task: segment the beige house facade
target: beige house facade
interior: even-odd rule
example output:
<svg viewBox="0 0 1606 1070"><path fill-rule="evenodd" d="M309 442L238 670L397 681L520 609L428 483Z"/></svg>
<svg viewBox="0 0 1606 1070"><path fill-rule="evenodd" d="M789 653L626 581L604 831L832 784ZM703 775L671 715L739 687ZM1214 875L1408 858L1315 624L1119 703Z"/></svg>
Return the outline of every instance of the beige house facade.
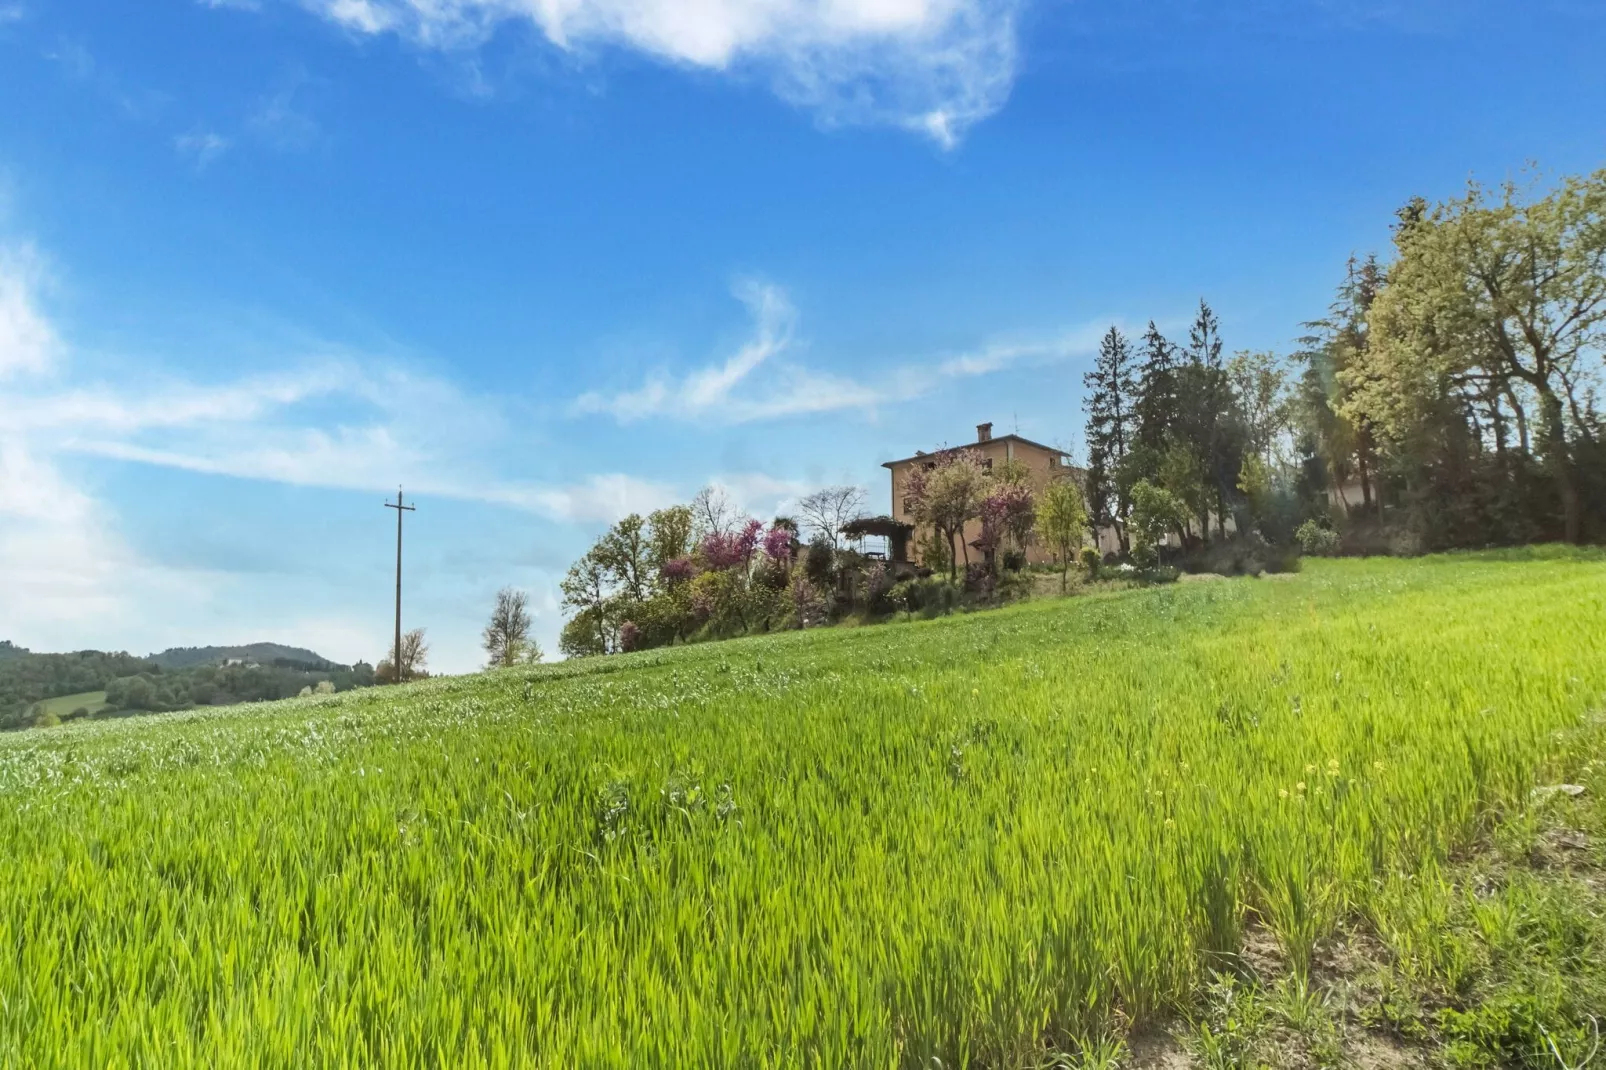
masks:
<svg viewBox="0 0 1606 1070"><path fill-rule="evenodd" d="M917 524L908 490L910 479L919 469L935 467L937 454L957 449L969 450L980 456L982 465L989 469L1011 462L1023 465L1034 494L1041 494L1051 483L1064 479L1073 479L1086 491L1086 471L1072 465L1069 457L1059 449L1012 434L993 436L991 423L978 424L974 442L929 453L921 451L910 457L883 463L889 471L891 499L889 515L895 521L914 530L906 540L898 540L906 547L907 561L923 568L922 546L931 534ZM962 536L971 561L980 562L984 557L974 544L981 536L981 521L977 518L967 523ZM1032 537L1024 548L1028 564L1052 563L1052 554ZM965 561L965 550L960 550L959 562Z"/></svg>

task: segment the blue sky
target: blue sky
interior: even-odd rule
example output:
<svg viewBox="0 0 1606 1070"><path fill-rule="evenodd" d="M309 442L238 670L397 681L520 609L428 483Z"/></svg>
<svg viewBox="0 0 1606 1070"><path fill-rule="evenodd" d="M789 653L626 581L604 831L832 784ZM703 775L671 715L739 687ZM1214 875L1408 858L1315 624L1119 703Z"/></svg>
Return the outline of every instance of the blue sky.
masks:
<svg viewBox="0 0 1606 1070"><path fill-rule="evenodd" d="M1103 328L1155 320L1180 332L1201 295L1219 310L1229 348L1290 349L1301 322L1321 313L1350 253L1386 249L1391 212L1411 195L1451 196L1470 175L1497 182L1534 160L1551 174L1606 165L1606 7L1590 0L1221 0L202 0L125 4L0 0L0 636L40 649L129 648L269 639L309 645L338 660L377 659L389 636L394 516L380 502L402 482L420 505L409 518L407 623L428 628L437 669L465 672L479 664L478 631L500 585L527 587L549 651L561 622L556 580L601 528L622 513L684 499L714 480L763 517L822 482L860 482L885 507L883 460L968 437L978 421L1074 448L1081 437L1080 376Z"/></svg>

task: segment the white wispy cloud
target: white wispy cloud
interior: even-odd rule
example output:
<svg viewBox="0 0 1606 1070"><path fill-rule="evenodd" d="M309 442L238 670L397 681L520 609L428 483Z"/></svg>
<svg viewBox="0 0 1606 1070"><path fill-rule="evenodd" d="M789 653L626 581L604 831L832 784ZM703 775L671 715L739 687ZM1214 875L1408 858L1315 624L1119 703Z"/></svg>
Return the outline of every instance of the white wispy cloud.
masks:
<svg viewBox="0 0 1606 1070"><path fill-rule="evenodd" d="M0 635L32 635L65 646L84 620L106 619L139 604L196 604L206 596L191 576L156 566L137 569L138 557L117 532L99 503L64 475L53 452L53 436L34 434L37 417L28 401L39 395L19 392L16 382L53 381L65 349L38 300L45 278L40 256L30 247L0 248L0 588L8 593L0 602Z"/></svg>
<svg viewBox="0 0 1606 1070"><path fill-rule="evenodd" d="M21 246L11 250L0 249L0 381L17 374L42 372L53 364L59 343L54 329L37 307L35 293L42 285L45 272L40 258L31 246Z"/></svg>
<svg viewBox="0 0 1606 1070"><path fill-rule="evenodd" d="M263 96L247 121L247 130L272 148L282 151L304 150L316 142L320 134L319 124L298 104L298 97L308 80L306 73L299 69L294 71L280 88Z"/></svg>
<svg viewBox="0 0 1606 1070"><path fill-rule="evenodd" d="M199 129L175 138L175 148L180 156L190 161L198 171L204 170L226 152L231 144L230 140L214 131Z"/></svg>
<svg viewBox="0 0 1606 1070"><path fill-rule="evenodd" d="M339 353L286 361L287 370L219 382L202 382L141 368L137 377L89 383L69 367L68 354L39 299L45 276L42 260L30 247L0 248L0 434L13 458L26 457L36 466L68 454L114 459L217 475L331 489L381 490L401 481L417 492L517 507L562 522L599 522L673 500L672 488L625 473L595 473L559 484L510 479L491 464L512 433L499 400L465 393L449 381L394 365Z"/></svg>
<svg viewBox="0 0 1606 1070"><path fill-rule="evenodd" d="M467 393L448 380L337 350L291 359L275 373L206 381L162 372L149 361L87 369L46 310L50 277L45 260L30 247L0 245L0 591L0 634L42 649L135 645L140 651L215 639L217 634L285 639L342 658L371 657L384 638L364 613L339 602L298 607L254 608L252 574L158 544L142 551L126 535L118 511L95 491L104 459L245 480L379 494L402 482L414 499L490 503L563 524L593 527L686 498L688 490L623 472L580 473L552 481L511 477L498 461L520 453L521 422L509 418L503 400ZM442 624L438 666L461 671L479 663L471 623L480 610L437 595L429 619ZM536 591L548 642L555 641L559 614L549 592ZM284 576L285 583L315 584L311 573ZM549 533L554 546L565 546L568 535Z"/></svg>
<svg viewBox="0 0 1606 1070"><path fill-rule="evenodd" d="M753 335L725 360L675 376L662 372L651 374L641 386L617 392L589 391L576 398L571 407L576 414L606 414L625 424L654 417L726 424L737 424L840 411L874 412L878 407L918 399L951 381L989 375L1023 364L1049 362L1094 352L1106 324L1090 324L1042 338L994 342L973 351L894 364L872 382L811 370L787 359L794 349L798 314L783 289L773 284L744 281L734 291L753 317Z"/></svg>
<svg viewBox="0 0 1606 1070"><path fill-rule="evenodd" d="M825 124L897 125L926 135L949 148L971 127L1004 106L1017 71L1016 0L300 0L308 8L357 34L395 33L431 49L468 49L485 42L502 23L530 23L556 47L578 55L599 46L632 49L673 64L763 78L780 97L815 114Z"/></svg>

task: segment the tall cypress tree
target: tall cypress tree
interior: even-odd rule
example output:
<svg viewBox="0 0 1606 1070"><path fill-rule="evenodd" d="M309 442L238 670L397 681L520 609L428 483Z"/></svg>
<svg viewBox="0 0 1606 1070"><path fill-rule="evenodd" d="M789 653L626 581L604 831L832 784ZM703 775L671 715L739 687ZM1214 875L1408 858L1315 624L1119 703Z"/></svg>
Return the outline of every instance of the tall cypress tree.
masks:
<svg viewBox="0 0 1606 1070"><path fill-rule="evenodd" d="M1151 319L1144 336L1139 371L1139 382L1135 408L1136 444L1157 455L1165 450L1168 436L1173 433L1178 415L1177 380L1177 356L1175 346L1165 338Z"/></svg>
<svg viewBox="0 0 1606 1070"><path fill-rule="evenodd" d="M1116 523L1124 547L1126 543L1124 522L1128 507L1124 485L1118 477L1135 440L1138 387L1134 357L1130 343L1117 328L1112 327L1104 337L1093 369L1084 376L1087 417L1086 436L1089 454L1089 507L1095 524Z"/></svg>
<svg viewBox="0 0 1606 1070"><path fill-rule="evenodd" d="M1194 454L1214 493L1218 536L1224 537L1229 500L1236 484L1243 453L1242 430L1236 421L1235 402L1223 360L1219 321L1207 303L1201 300L1197 317L1191 328L1186 364L1179 375L1181 411L1182 439Z"/></svg>

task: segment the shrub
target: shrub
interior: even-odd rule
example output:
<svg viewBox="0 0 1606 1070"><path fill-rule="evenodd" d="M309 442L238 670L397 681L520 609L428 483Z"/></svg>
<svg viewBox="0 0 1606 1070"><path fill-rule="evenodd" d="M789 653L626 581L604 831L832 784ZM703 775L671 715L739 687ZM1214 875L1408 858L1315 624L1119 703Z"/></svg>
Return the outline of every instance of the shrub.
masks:
<svg viewBox="0 0 1606 1070"><path fill-rule="evenodd" d="M963 590L982 601L990 601L994 595L995 578L991 569L985 563L973 562L965 566Z"/></svg>
<svg viewBox="0 0 1606 1070"><path fill-rule="evenodd" d="M898 608L911 615L918 613L928 618L952 612L963 603L963 593L959 585L941 576L933 576L922 579L908 579L899 582L888 591L887 599Z"/></svg>
<svg viewBox="0 0 1606 1070"><path fill-rule="evenodd" d="M1003 569L1008 572L1020 572L1026 567L1026 556L1024 552L1017 550L1005 551L1003 558Z"/></svg>
<svg viewBox="0 0 1606 1070"><path fill-rule="evenodd" d="M829 590L834 586L836 566L836 551L833 542L825 535L818 535L809 543L804 560L804 572L810 582L819 590Z"/></svg>
<svg viewBox="0 0 1606 1070"><path fill-rule="evenodd" d="M1295 541L1306 554L1328 556L1336 554L1340 545L1340 535L1335 531L1313 518L1304 522L1295 533Z"/></svg>
<svg viewBox="0 0 1606 1070"><path fill-rule="evenodd" d="M1136 577L1141 582L1151 584L1163 584L1176 582L1180 575L1180 570L1172 566L1155 564L1156 565L1141 569Z"/></svg>
<svg viewBox="0 0 1606 1070"><path fill-rule="evenodd" d="M1098 550L1093 547L1084 547L1080 554L1080 563L1082 568L1087 574L1089 578L1096 578L1101 564L1101 557Z"/></svg>
<svg viewBox="0 0 1606 1070"><path fill-rule="evenodd" d="M1156 567L1159 562L1159 556L1155 547L1146 541L1140 540L1133 543L1131 555L1132 562L1138 569L1150 569Z"/></svg>
<svg viewBox="0 0 1606 1070"><path fill-rule="evenodd" d="M942 576L932 576L917 582L919 610L924 616L931 617L951 613L960 606L963 600L963 592L958 585Z"/></svg>
<svg viewBox="0 0 1606 1070"><path fill-rule="evenodd" d="M829 619L825 601L813 583L805 576L796 576L789 590L790 615L797 628L815 627L827 623Z"/></svg>
<svg viewBox="0 0 1606 1070"><path fill-rule="evenodd" d="M1252 533L1192 547L1175 561L1183 570L1193 573L1213 573L1226 576L1251 575L1299 571L1299 554L1294 548L1271 545L1257 535Z"/></svg>
<svg viewBox="0 0 1606 1070"><path fill-rule="evenodd" d="M887 596L890 602L897 608L911 615L920 608L920 592L919 581L914 579L905 579L893 585Z"/></svg>
<svg viewBox="0 0 1606 1070"><path fill-rule="evenodd" d="M1004 571L996 580L996 595L999 600L1004 602L1017 601L1030 596L1033 587L1032 578L1028 573L1017 571Z"/></svg>
<svg viewBox="0 0 1606 1070"><path fill-rule="evenodd" d="M871 566L865 574L865 585L864 608L873 615L884 615L894 611L895 607L889 597L889 593L893 586L891 575L884 565L878 563Z"/></svg>

